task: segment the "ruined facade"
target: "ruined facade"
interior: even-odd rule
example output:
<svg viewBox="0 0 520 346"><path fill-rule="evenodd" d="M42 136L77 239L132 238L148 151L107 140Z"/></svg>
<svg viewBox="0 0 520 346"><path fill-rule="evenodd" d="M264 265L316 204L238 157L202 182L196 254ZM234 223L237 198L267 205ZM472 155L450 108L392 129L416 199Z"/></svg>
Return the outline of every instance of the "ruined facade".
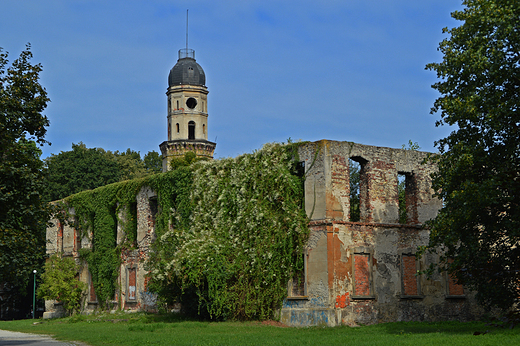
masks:
<svg viewBox="0 0 520 346"><path fill-rule="evenodd" d="M416 273L439 259L432 254L419 259L415 258L417 247L428 243L429 231L422 226L424 222L434 217L441 206L441 202L432 196L430 175L436 168L430 163L422 163L428 153L408 150L369 146L348 142L326 141L303 144L299 150L300 159L305 163L305 208L310 220L310 236L305 253L305 271L301 278L294 278L288 285L288 295L280 312L281 321L292 326L333 325L403 321L442 320L449 319L470 320L481 314L473 297L447 275L437 274L429 279ZM114 309L156 311L156 297L147 291L144 264L149 253L150 245L155 239L155 214L157 210L157 195L148 187L143 187L137 196L135 206L137 210L137 236L135 250L122 251L116 292L112 304ZM75 258L80 262L78 252L80 248L91 248L90 234L81 234L71 226L56 221L47 231L47 254L59 252ZM358 162L360 169L360 221L351 221L350 208L350 182L349 159ZM80 278L89 288L84 304L86 311L95 310L98 304L87 265L83 262ZM405 220L401 219L398 194L398 183L400 175L405 183ZM58 302L46 301L46 317L59 316L61 307ZM123 209L118 217L117 244L123 244L125 240L123 229L125 214Z"/></svg>
<svg viewBox="0 0 520 346"><path fill-rule="evenodd" d="M417 260L415 253L418 247L428 243L429 231L422 226L424 222L436 216L442 202L433 197L430 174L436 169L432 163L423 162L429 153L324 140L304 145L299 149L300 159L304 160L306 169L305 194L305 209L311 220L310 225L311 232L305 256L306 262L304 284L299 287L289 286L289 293L281 312L281 321L292 326L361 324L398 321L444 320L448 319L471 320L480 313L473 297L447 275L437 274L429 279L416 272L426 269L429 264L439 259L431 254ZM358 162L360 166L360 221L351 221L350 212L349 159ZM399 222L398 179L400 175L405 182L406 220Z"/></svg>
<svg viewBox="0 0 520 346"><path fill-rule="evenodd" d="M415 253L418 247L428 243L429 233L423 226L424 222L436 216L442 202L433 197L430 176L435 169L433 163L424 163L427 153L409 150L368 146L359 144L326 140L302 145L298 153L305 166L305 208L310 220L310 236L304 256L305 272L288 283L288 295L280 312L281 321L292 326L326 325L452 319L469 320L480 314L473 297L448 276L438 274L429 279L417 273L439 260L432 254L417 260ZM163 172L169 170L171 160L193 151L197 157L212 158L216 144L208 141L208 112L206 80L203 69L195 60L194 51L187 48L179 50L179 59L168 76L167 103L167 140L160 144L163 160ZM137 218L137 238L134 246L121 252L116 292L111 303L113 309L156 311L156 297L147 290L144 262L149 257L150 245L155 239L155 215L157 211L157 196L149 187L143 187L137 196L135 203ZM79 249L92 249L92 234L79 232L68 224L55 221L47 231L47 254L61 253L65 256L72 256L81 266L80 278L89 288L83 306L87 312L97 309L98 303L87 264L79 259ZM350 214L350 159L360 166L359 203L359 219ZM117 218L117 246L126 242L124 230L125 210L121 210ZM58 316L63 312L60 303L47 300L45 317ZM399 176L405 184L404 203L399 203L398 190ZM68 213L74 218L74 209Z"/></svg>
<svg viewBox="0 0 520 346"><path fill-rule="evenodd" d="M148 292L145 274L144 263L148 256L151 244L155 239L155 216L157 212L157 195L148 187L143 187L136 196L137 226L137 234L136 245L134 249L121 252L120 264L116 286L117 288L113 299L110 303L112 309L143 311L156 311L156 295ZM69 210L70 219L63 222L56 219L52 220L52 225L47 228L47 256L57 253L74 258L80 266L79 280L86 284L88 288L82 304L84 312L88 313L98 309L99 304L89 270L86 262L80 259L79 249L92 249L92 233L88 231L82 233L72 226L74 222L74 209ZM65 312L59 301L46 300L44 318L52 318L62 316ZM126 212L123 208L118 214L117 237L116 241L118 246L125 242L125 234L123 230Z"/></svg>

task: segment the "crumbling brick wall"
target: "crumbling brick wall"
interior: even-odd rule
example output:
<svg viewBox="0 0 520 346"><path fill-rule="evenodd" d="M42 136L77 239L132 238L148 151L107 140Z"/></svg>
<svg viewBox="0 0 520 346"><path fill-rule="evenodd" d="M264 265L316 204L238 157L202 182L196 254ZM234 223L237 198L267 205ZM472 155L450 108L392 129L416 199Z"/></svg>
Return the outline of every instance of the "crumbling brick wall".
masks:
<svg viewBox="0 0 520 346"><path fill-rule="evenodd" d="M441 202L433 196L430 174L437 168L431 163L423 163L428 153L423 152L370 146L352 143L322 140L302 146L299 151L300 159L305 162L306 173L305 190L305 208L311 220L310 226L311 232L306 252L306 291L301 297L288 297L281 312L282 321L291 325L329 325L419 320L472 319L480 312L472 297L460 285L456 286L446 276L438 274L429 279L422 275L417 275L417 270L424 270L430 263L439 260L431 254L419 260L415 256L417 247L428 243L429 231L423 227L424 222L434 217L441 206ZM361 164L360 181L360 219L357 223L350 220L350 185L349 158ZM399 223L398 175L406 177L406 223Z"/></svg>
<svg viewBox="0 0 520 346"><path fill-rule="evenodd" d="M151 244L155 239L155 216L157 209L156 193L149 187L144 186L136 196L136 203L129 207L136 208L137 220L137 231L135 244L128 244L128 238L124 231L127 214L126 208L121 208L117 216L117 246L126 245L122 247L120 265L116 292L110 307L125 310L135 310L156 311L156 295L147 292L145 278L147 273L144 268L144 261L148 256ZM85 283L88 288L82 304L83 311L88 313L99 308L99 304L87 263L79 257L79 248L92 249L92 230L77 230L74 226L74 209L69 209L70 219L64 222L57 219L52 220L51 224L47 229L47 256L57 253L74 258L80 266L79 279ZM65 313L60 303L56 301L46 301L44 318L51 318L61 316Z"/></svg>

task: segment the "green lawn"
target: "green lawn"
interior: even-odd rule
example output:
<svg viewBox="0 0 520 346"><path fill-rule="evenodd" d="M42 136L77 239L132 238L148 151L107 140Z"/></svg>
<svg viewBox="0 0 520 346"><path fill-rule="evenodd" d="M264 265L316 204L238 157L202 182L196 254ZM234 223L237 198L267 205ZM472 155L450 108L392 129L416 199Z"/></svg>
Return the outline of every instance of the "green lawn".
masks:
<svg viewBox="0 0 520 346"><path fill-rule="evenodd" d="M60 340L81 341L93 346L102 345L283 345L431 345L439 346L466 345L520 345L520 327L513 329L491 327L479 322L469 323L450 322L430 323L409 322L391 323L360 327L310 328L284 328L267 325L257 322L208 322L186 321L174 316L135 314L117 314L113 315L80 316L53 320L37 320L38 324L33 324L34 320L10 321L0 321L0 329L53 335ZM478 335L473 335L475 331L489 333Z"/></svg>

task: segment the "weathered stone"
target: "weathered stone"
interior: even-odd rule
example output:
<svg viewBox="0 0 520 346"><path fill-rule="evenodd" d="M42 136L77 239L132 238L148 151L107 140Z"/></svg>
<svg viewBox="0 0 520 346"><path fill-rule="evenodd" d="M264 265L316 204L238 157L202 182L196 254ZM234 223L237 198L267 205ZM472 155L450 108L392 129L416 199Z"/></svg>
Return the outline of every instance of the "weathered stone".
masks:
<svg viewBox="0 0 520 346"><path fill-rule="evenodd" d="M428 244L429 232L422 224L436 215L441 206L441 201L433 197L430 175L437 169L432 163L423 163L428 154L424 152L370 146L352 143L322 140L302 146L299 151L300 158L305 162L306 171L305 192L305 209L311 219L306 278L307 296L294 305L289 297L281 310L281 321L294 326L358 324L398 321L414 321L451 319L470 320L481 313L473 297L447 277L437 274L429 280L423 275L417 276L417 270L424 270L430 264L438 260L437 256L429 255L418 261L414 256L418 246ZM350 222L350 187L349 158L361 164L360 182L361 222ZM399 224L398 175L404 175L406 180L406 224Z"/></svg>

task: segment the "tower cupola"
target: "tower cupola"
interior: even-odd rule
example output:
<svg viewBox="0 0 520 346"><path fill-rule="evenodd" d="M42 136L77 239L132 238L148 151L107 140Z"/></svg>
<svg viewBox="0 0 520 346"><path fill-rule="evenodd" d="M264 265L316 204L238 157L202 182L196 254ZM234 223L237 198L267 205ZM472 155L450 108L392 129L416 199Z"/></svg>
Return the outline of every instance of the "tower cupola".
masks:
<svg viewBox="0 0 520 346"><path fill-rule="evenodd" d="M195 54L194 50L190 49L181 49L179 52L179 58L175 66L171 69L169 74L168 81L169 87L180 85L190 85L205 86L205 74L201 66L196 62L195 58Z"/></svg>
<svg viewBox="0 0 520 346"><path fill-rule="evenodd" d="M170 71L168 78L167 99L167 111L168 139L160 145L163 161L163 172L170 170L170 163L173 158L182 156L189 151L194 152L197 157L212 159L216 144L208 141L208 110L207 99L208 91L205 85L206 77L203 68L196 62L194 50L186 48L180 50L177 62Z"/></svg>

